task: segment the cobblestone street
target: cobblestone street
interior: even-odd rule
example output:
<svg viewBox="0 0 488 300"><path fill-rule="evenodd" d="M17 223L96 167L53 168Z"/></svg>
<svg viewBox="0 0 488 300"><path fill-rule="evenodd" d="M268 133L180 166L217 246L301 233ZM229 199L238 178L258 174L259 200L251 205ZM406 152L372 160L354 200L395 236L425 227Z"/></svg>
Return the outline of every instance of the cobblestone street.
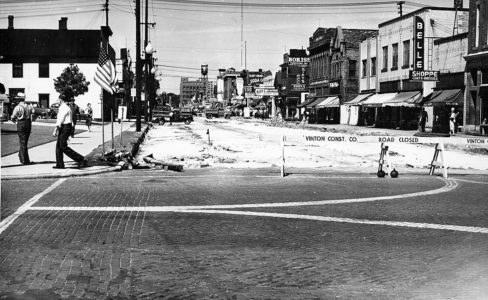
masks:
<svg viewBox="0 0 488 300"><path fill-rule="evenodd" d="M1 298L36 299L71 298L86 299L167 298L188 299L215 298L318 299L345 298L381 299L482 299L488 292L488 245L487 202L479 197L486 188L486 177L471 175L449 180L434 177L406 175L398 180L377 178L366 174L355 176L340 174L335 176L320 174L297 175L281 178L275 173L263 171L203 170L183 173L162 173L158 171L135 171L99 176L67 179L27 207L21 205L58 180L22 182L20 192L12 192L20 182L10 181L2 183L3 221L14 216L13 211L25 211L0 233L0 294ZM362 189L343 189L352 183L361 185ZM366 220L384 222L377 224L364 224Z"/></svg>

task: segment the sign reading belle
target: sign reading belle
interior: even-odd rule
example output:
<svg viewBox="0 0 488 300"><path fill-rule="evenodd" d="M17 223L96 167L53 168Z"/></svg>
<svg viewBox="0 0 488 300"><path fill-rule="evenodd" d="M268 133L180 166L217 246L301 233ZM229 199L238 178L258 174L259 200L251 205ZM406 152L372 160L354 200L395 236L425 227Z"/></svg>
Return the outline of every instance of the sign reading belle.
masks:
<svg viewBox="0 0 488 300"><path fill-rule="evenodd" d="M425 70L425 53L424 49L425 41L425 26L424 22L421 17L415 15L414 22L414 70L410 70L409 75L409 79L415 81L439 81L439 71L429 70Z"/></svg>
<svg viewBox="0 0 488 300"><path fill-rule="evenodd" d="M425 30L425 26L424 22L421 17L417 16L415 16L414 39L414 69L417 71L423 71L424 69L424 46Z"/></svg>

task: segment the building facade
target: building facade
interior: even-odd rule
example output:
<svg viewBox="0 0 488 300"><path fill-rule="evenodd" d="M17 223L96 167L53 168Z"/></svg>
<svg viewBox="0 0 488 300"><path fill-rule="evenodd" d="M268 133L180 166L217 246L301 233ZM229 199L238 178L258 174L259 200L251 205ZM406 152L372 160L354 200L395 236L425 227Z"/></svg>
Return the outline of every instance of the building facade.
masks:
<svg viewBox="0 0 488 300"><path fill-rule="evenodd" d="M279 93L284 105L284 118L300 118L300 110L296 107L301 103L302 95L308 92L309 73L308 75L309 58L305 49L290 49L289 53L285 53L283 59L283 64L280 65L281 69L281 83Z"/></svg>
<svg viewBox="0 0 488 300"><path fill-rule="evenodd" d="M469 18L468 53L465 58L467 64L465 73L466 87L464 109L464 131L471 133L485 133L488 114L488 5L487 1L473 0L469 0L469 9L470 13Z"/></svg>
<svg viewBox="0 0 488 300"><path fill-rule="evenodd" d="M206 81L202 79L192 80L186 77L182 77L180 83L180 106L185 106L190 105L203 100L203 95L205 95L206 85Z"/></svg>
<svg viewBox="0 0 488 300"><path fill-rule="evenodd" d="M460 80L459 65L450 65L448 62L455 58L459 59L463 55L458 50L460 46L456 43L462 43L462 38L449 41L436 42L437 40L468 32L468 10L460 8L426 7L383 23L379 24L379 33L376 41L364 41L361 46L361 92L372 92L376 87L376 94L362 103L365 124L380 127L408 129L417 129L417 121L421 106L435 90L444 88L455 81L458 86L464 84L464 80ZM447 49L446 46L456 46L456 49ZM428 119L433 120L433 111ZM371 70L372 66L376 66L376 70ZM376 43L376 50L371 49Z"/></svg>
<svg viewBox="0 0 488 300"><path fill-rule="evenodd" d="M309 39L310 45L308 49L310 57L309 74L309 102L301 105L310 110L310 121L320 123L339 123L340 119L339 105L355 98L359 94L360 77L359 70L360 48L361 42L367 39L378 35L378 30L354 29L344 29L339 26L335 28L318 28Z"/></svg>
<svg viewBox="0 0 488 300"><path fill-rule="evenodd" d="M93 80L98 63L100 43L103 31L110 31L109 27L104 27L100 30L71 30L67 28L67 18L60 18L59 23L59 28L54 30L48 29L14 29L14 16L9 16L8 29L0 29L0 57L0 77L9 95L15 95L19 92L25 92L27 101L38 102L40 106L47 107L58 101L59 94L55 90L53 80L58 77L69 64L76 64L90 83L88 92L83 95L77 96L75 100L81 109L85 109L87 103L91 103L94 113L94 118L100 118L102 109L101 104L101 87ZM109 47L109 57L115 62L115 51Z"/></svg>

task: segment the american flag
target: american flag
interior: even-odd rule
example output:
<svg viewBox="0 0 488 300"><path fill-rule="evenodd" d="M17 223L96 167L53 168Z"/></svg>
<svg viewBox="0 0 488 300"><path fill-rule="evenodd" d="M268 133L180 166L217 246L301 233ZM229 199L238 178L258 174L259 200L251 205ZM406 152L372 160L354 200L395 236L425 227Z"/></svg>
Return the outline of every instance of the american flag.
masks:
<svg viewBox="0 0 488 300"><path fill-rule="evenodd" d="M94 79L96 83L97 83L105 90L111 94L113 94L114 90L113 84L114 84L116 77L115 67L110 59L109 59L107 51L105 46L108 44L101 42L100 47L99 57L98 64Z"/></svg>

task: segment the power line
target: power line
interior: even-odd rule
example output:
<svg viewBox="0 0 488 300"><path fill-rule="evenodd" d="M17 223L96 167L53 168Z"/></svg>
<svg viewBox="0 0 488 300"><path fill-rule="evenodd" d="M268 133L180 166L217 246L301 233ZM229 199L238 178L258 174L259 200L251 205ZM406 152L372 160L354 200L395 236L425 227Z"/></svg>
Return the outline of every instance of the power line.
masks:
<svg viewBox="0 0 488 300"><path fill-rule="evenodd" d="M43 14L23 15L15 15L15 18L22 18L41 17L56 16L62 14L67 15L82 14L89 13L98 12L101 10L88 10L84 11L78 11L62 12L58 12L47 14ZM6 16L2 17L0 17L0 19L5 19L8 17Z"/></svg>
<svg viewBox="0 0 488 300"><path fill-rule="evenodd" d="M245 7L268 8L309 8L332 7L339 7L362 6L374 6L388 4L392 4L396 5L397 1L388 1L366 2L354 2L346 3L348 2L336 3L248 3L226 2L207 1L193 0L154 0L158 2L173 3L195 5L214 6L218 6L239 7L242 5Z"/></svg>

